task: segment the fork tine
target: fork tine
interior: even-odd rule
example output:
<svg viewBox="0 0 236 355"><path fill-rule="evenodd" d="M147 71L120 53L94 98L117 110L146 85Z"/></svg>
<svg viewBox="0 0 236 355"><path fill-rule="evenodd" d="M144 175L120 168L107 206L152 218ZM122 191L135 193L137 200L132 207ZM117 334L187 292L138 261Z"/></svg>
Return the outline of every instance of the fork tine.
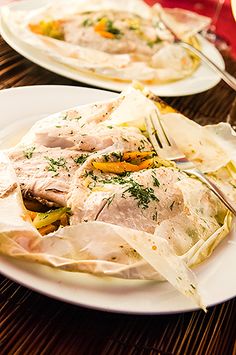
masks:
<svg viewBox="0 0 236 355"><path fill-rule="evenodd" d="M155 130L153 126L152 119L151 121L151 116L147 117L145 117L145 122L148 134L149 134L149 138L152 144L154 149L158 155L160 155L159 154L161 147L159 144L158 140L156 139Z"/></svg>
<svg viewBox="0 0 236 355"><path fill-rule="evenodd" d="M171 135L167 135L166 130L164 127L163 123L160 118L160 117L156 111L156 115L159 123L162 129L162 131L168 143L168 145L177 150L178 150L177 144L176 143L172 137Z"/></svg>
<svg viewBox="0 0 236 355"><path fill-rule="evenodd" d="M149 134L149 138L152 144L154 149L158 155L164 159L170 160L174 160L175 161L181 159L181 160L185 158L185 155L181 152L179 150L176 144L173 139L169 136L168 136L159 116L159 114L155 109L154 113L151 114L147 117L145 117L145 122L148 134ZM155 118L154 116L155 113Z"/></svg>
<svg viewBox="0 0 236 355"><path fill-rule="evenodd" d="M155 136L156 134L157 138L160 142L162 148L166 148L170 146L170 142L169 142L166 134L160 120L159 114L156 109L155 112L155 117L152 116L152 123L154 127L155 131Z"/></svg>

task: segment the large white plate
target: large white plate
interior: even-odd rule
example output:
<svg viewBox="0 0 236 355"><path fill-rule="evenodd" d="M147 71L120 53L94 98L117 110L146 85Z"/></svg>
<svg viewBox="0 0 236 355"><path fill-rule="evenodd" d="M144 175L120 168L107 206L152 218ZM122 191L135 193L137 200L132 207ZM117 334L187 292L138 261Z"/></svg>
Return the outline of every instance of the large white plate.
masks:
<svg viewBox="0 0 236 355"><path fill-rule="evenodd" d="M78 71L55 61L40 51L26 44L12 34L10 29L0 16L0 32L2 36L9 45L21 54L33 62L51 71L71 79L98 87L116 91L122 91L128 84L113 80L108 80ZM199 93L207 90L215 86L220 80L219 76L207 66L203 62L192 76L178 81L161 85L147 85L153 92L160 96L181 96ZM202 46L202 51L214 62L221 68L224 69L224 61L220 53L215 47L202 37L198 36ZM47 3L50 0L29 0L9 5L13 10L28 10L37 8Z"/></svg>
<svg viewBox="0 0 236 355"><path fill-rule="evenodd" d="M20 261L0 256L0 272L6 276L28 287L44 294L70 303L103 310L128 313L151 314L172 313L192 310L196 308L191 301L180 294L167 282L160 283L147 281L136 281L111 278L102 278L87 274L66 272L43 266ZM77 105L110 98L117 94L100 90L65 86L35 86L31 87L16 88L0 91L0 121L2 130L0 137L0 148L8 147L16 143L34 121L48 114ZM195 270L197 274L205 303L209 306L226 300L236 295L236 279L235 275L236 265L236 233L232 232L221 244L210 258Z"/></svg>

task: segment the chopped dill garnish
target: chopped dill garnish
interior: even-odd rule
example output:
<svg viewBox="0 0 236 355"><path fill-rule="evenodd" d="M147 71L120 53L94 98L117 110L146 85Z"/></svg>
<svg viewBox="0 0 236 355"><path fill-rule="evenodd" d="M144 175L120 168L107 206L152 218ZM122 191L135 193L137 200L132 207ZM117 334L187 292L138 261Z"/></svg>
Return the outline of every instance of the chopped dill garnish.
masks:
<svg viewBox="0 0 236 355"><path fill-rule="evenodd" d="M73 117L69 117L69 112L67 112L63 114L62 119L65 120L70 120L68 121L75 120L79 120L83 117L81 115Z"/></svg>
<svg viewBox="0 0 236 355"><path fill-rule="evenodd" d="M134 31L135 31L139 30L139 26L137 25L133 25L133 24L129 26L128 29Z"/></svg>
<svg viewBox="0 0 236 355"><path fill-rule="evenodd" d="M106 22L106 31L115 35L117 37L115 38L120 38L123 34L118 28L114 27L113 22L114 21L108 20Z"/></svg>
<svg viewBox="0 0 236 355"><path fill-rule="evenodd" d="M123 141L128 142L128 138L127 140L126 138L122 136L123 137L121 137Z"/></svg>
<svg viewBox="0 0 236 355"><path fill-rule="evenodd" d="M121 161L123 154L120 152L112 152L111 155L117 159L119 161Z"/></svg>
<svg viewBox="0 0 236 355"><path fill-rule="evenodd" d="M84 175L85 177L89 177L93 179L94 181L98 181L97 180L98 177L95 175L94 175L93 171L89 171L85 170L85 174Z"/></svg>
<svg viewBox="0 0 236 355"><path fill-rule="evenodd" d="M171 212L172 211L175 203L175 201L173 201L169 208L170 208Z"/></svg>
<svg viewBox="0 0 236 355"><path fill-rule="evenodd" d="M153 185L159 187L160 185L160 183L158 179L153 175L152 174L153 181Z"/></svg>
<svg viewBox="0 0 236 355"><path fill-rule="evenodd" d="M139 151L142 151L145 147L145 143L146 143L144 139L143 139L139 142L141 143L139 147L138 148Z"/></svg>
<svg viewBox="0 0 236 355"><path fill-rule="evenodd" d="M85 171L85 177L91 177L92 179L98 183L108 184L112 184L127 185L127 188L123 191L122 196L122 198L126 198L125 194L128 194L133 197L137 201L138 207L144 209L148 208L149 203L152 201L156 201L158 202L159 200L155 195L153 188L149 187L145 187L137 182L130 178L131 173L129 172L119 176L110 176L110 177L106 179L102 179L95 175L94 175L93 171Z"/></svg>
<svg viewBox="0 0 236 355"><path fill-rule="evenodd" d="M103 179L99 181L105 184L115 184L113 183L123 185L129 183L129 180L127 180L120 176L117 176L113 177L108 178L110 179L103 180Z"/></svg>
<svg viewBox="0 0 236 355"><path fill-rule="evenodd" d="M34 152L36 148L37 147L34 146L30 147L24 150L23 153L24 155L27 159L31 159L33 155L33 151Z"/></svg>
<svg viewBox="0 0 236 355"><path fill-rule="evenodd" d="M111 159L110 158L109 154L104 154L103 156L106 162L107 162Z"/></svg>
<svg viewBox="0 0 236 355"><path fill-rule="evenodd" d="M132 173L127 171L122 173L121 172L120 177L129 177L131 174Z"/></svg>
<svg viewBox="0 0 236 355"><path fill-rule="evenodd" d="M115 196L115 194L114 194L108 198L104 198L104 200L107 200L107 205L106 203L107 207L109 207L113 200Z"/></svg>
<svg viewBox="0 0 236 355"><path fill-rule="evenodd" d="M82 26L87 27L94 25L93 24L92 20L88 18L87 18L82 22Z"/></svg>
<svg viewBox="0 0 236 355"><path fill-rule="evenodd" d="M149 40L151 41L147 41L147 45L151 48L153 48L154 45L161 42L161 39L159 37L155 37L157 38L153 41Z"/></svg>
<svg viewBox="0 0 236 355"><path fill-rule="evenodd" d="M56 173L55 175L58 175L58 170L60 167L66 169L64 170L69 171L68 167L66 166L66 162L65 158L61 157L55 159L48 157L45 156L44 158L48 161L48 165L47 167L48 171L50 171Z"/></svg>
<svg viewBox="0 0 236 355"><path fill-rule="evenodd" d="M63 113L62 119L65 120L67 120L68 116L68 115L67 111L66 113Z"/></svg>
<svg viewBox="0 0 236 355"><path fill-rule="evenodd" d="M148 204L152 201L159 201L159 199L155 196L153 188L148 187L144 188L143 186L131 179L127 182L132 186L130 186L123 192L122 197L124 197L124 194L128 192L134 199L138 200L138 207L140 207L143 209L144 209L148 208Z"/></svg>
<svg viewBox="0 0 236 355"><path fill-rule="evenodd" d="M152 217L153 220L156 221L157 221L157 212L156 210Z"/></svg>
<svg viewBox="0 0 236 355"><path fill-rule="evenodd" d="M79 165L84 163L87 159L89 155L87 154L83 154L78 157L74 158L74 162Z"/></svg>
<svg viewBox="0 0 236 355"><path fill-rule="evenodd" d="M107 128L112 129L115 127L108 125Z"/></svg>

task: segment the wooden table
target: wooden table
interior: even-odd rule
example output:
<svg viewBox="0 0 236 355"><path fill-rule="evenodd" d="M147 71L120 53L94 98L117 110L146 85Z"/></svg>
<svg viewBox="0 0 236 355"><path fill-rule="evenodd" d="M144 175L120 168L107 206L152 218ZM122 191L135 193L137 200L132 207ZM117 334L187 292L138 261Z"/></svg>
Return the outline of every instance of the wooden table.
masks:
<svg viewBox="0 0 236 355"><path fill-rule="evenodd" d="M225 355L236 354L236 300L234 299L209 309L207 315L202 311L198 311L174 315L150 316L142 316L115 314L86 309L56 301L27 289L0 275L0 354L96 354L118 355L125 354L137 354L168 355L177 354L210 355L214 354ZM14 51L0 38L0 89L26 85L49 84L84 85L62 77L45 70L25 59ZM235 93L222 82L214 88L204 93L186 97L164 98L171 104L189 117L202 124L213 123L226 120L235 97ZM236 62L229 58L225 58L227 69L231 74L236 75ZM231 125L236 125L236 115L232 114L230 121Z"/></svg>

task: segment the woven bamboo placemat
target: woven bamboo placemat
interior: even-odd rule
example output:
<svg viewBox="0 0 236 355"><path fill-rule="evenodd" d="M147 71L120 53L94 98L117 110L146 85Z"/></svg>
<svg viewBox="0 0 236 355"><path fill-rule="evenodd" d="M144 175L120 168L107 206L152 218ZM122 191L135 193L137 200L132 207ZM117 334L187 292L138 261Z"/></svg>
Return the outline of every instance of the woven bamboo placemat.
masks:
<svg viewBox="0 0 236 355"><path fill-rule="evenodd" d="M149 354L154 355L173 355L177 354L208 355L216 354L223 355L236 354L236 300L234 299L217 306L210 308L207 314L201 311L166 316L142 316L115 314L85 309L54 300L27 289L15 283L0 275L0 354L74 354L139 355ZM222 81L214 88L204 93L187 97L165 98L168 102L189 117L202 124L215 123L228 120L232 125L236 125L236 109L231 109L235 94ZM0 89L28 85L45 84L78 85L87 86L59 76L35 65L18 54L13 50L0 38ZM225 58L227 70L235 76L236 72L236 62L229 58ZM232 115L229 117L230 109Z"/></svg>

